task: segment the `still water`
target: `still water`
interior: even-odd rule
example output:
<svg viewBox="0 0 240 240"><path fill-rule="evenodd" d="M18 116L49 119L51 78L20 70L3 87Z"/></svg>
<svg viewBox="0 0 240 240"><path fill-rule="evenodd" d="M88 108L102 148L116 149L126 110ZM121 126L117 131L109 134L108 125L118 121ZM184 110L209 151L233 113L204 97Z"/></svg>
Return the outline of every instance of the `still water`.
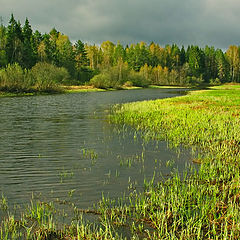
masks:
<svg viewBox="0 0 240 240"><path fill-rule="evenodd" d="M40 195L44 200L49 201L57 198L62 199L71 198L80 208L86 208L100 200L103 194L114 198L138 189L142 187L144 178L151 179L155 171L157 179L168 174L175 168L182 170L186 163L190 162L191 154L186 150L180 153L168 148L167 143L163 141L159 142L153 141L145 142L139 133L130 128L126 131L116 130L115 126L108 123L106 119L107 113L113 104L144 100L172 97L179 95L176 90L164 89L138 90L102 92L67 94L11 98L0 98L0 194L4 193L8 200L9 204L17 204L21 205L29 202L33 194Z"/></svg>

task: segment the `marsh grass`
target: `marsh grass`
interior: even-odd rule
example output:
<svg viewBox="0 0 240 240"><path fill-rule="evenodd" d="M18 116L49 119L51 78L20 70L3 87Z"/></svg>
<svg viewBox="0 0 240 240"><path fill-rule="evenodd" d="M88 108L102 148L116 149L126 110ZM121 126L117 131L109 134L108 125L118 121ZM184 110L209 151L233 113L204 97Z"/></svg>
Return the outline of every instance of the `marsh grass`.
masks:
<svg viewBox="0 0 240 240"><path fill-rule="evenodd" d="M199 170L187 169L183 178L177 172L166 181L160 182L154 187L151 183L144 193L136 195L134 199L135 205L129 205L129 215L138 221L143 220L152 226L155 230L151 236L152 239L239 239L240 235L239 217L240 183L239 179L240 173L240 120L239 116L240 110L240 87L228 85L215 87L209 90L192 92L186 96L169 99L133 103L117 106L110 118L111 122L122 124L129 124L138 129L144 129L152 139L167 139L175 147L182 145L200 148L201 152L198 157L198 161L203 162Z"/></svg>
<svg viewBox="0 0 240 240"><path fill-rule="evenodd" d="M80 157L81 159L85 159L96 160L98 158L98 154L94 149L90 149L84 148L80 150Z"/></svg>
<svg viewBox="0 0 240 240"><path fill-rule="evenodd" d="M0 231L0 239L24 240L28 239L35 240L51 240L56 239L60 240L81 239L123 239L121 235L114 231L113 226L106 219L100 222L90 222L82 217L85 214L96 216L100 215L100 212L93 210L85 210L79 209L73 204L67 204L72 207L72 210L73 215L69 224L64 224L63 218L67 218L69 216L62 211L61 211L55 205L58 201L46 203L35 199L27 206L25 211L22 212L20 217L17 218L8 211L1 220Z"/></svg>

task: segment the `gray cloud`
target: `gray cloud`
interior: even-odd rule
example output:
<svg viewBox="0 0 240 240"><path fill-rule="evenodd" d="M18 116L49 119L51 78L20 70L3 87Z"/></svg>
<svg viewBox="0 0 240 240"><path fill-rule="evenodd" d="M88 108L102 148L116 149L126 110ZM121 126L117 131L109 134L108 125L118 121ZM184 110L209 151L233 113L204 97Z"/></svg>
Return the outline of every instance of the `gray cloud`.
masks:
<svg viewBox="0 0 240 240"><path fill-rule="evenodd" d="M181 45L185 45L196 44L202 46L207 44L222 48L226 48L231 44L235 44L239 45L240 33L238 24L239 20L240 4L239 0L148 0L66 0L44 0L40 1L34 0L0 0L1 9L0 14L3 18L6 25L11 13L23 23L26 17L28 17L33 28L38 29L42 32L49 32L53 26L60 31L70 36L71 41L79 39L86 41L97 43L107 40L115 42L119 40L123 44L142 41L150 42L153 41L162 45L174 43Z"/></svg>

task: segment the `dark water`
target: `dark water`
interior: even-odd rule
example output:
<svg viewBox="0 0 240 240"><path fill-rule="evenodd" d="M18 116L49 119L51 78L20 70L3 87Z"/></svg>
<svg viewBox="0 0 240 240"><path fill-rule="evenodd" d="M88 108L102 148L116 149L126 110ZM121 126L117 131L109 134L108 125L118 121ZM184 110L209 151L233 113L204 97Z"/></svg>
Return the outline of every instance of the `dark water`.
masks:
<svg viewBox="0 0 240 240"><path fill-rule="evenodd" d="M148 89L142 90L84 93L13 98L0 98L0 194L4 193L10 204L26 204L31 198L32 194L39 195L47 201L57 198L66 199L72 195L72 199L79 207L86 208L101 199L102 193L107 194L111 197L118 197L124 192L128 193L142 187L144 178L151 179L155 170L156 178L170 173L174 168L183 169L186 163L190 161L190 154L187 150L178 155L175 150L168 149L166 142L159 142L151 141L147 143L132 129L125 131L117 131L114 126L106 122L106 112L116 103L171 97L180 95L173 90Z"/></svg>

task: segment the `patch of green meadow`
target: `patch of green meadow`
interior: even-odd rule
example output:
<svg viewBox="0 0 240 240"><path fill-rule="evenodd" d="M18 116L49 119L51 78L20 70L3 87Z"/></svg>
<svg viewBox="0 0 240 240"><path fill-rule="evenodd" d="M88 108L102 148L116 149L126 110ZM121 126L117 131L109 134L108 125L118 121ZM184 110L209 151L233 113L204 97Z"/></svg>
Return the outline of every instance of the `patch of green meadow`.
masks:
<svg viewBox="0 0 240 240"><path fill-rule="evenodd" d="M240 110L240 88L235 85L223 86L213 87L208 90L194 91L185 96L161 100L139 102L126 104L116 107L109 119L114 123L131 125L138 129L143 129L148 136L155 139L167 139L175 148L181 145L197 147L199 152L198 157L193 161L202 163L199 170L187 169L183 177L176 171L170 178L154 186L150 183L145 192L136 196L134 202L139 204L132 206L129 215L137 215L136 219L149 223L155 230L150 237L154 239L239 239L240 235L239 213L240 193L240 120L239 116Z"/></svg>

